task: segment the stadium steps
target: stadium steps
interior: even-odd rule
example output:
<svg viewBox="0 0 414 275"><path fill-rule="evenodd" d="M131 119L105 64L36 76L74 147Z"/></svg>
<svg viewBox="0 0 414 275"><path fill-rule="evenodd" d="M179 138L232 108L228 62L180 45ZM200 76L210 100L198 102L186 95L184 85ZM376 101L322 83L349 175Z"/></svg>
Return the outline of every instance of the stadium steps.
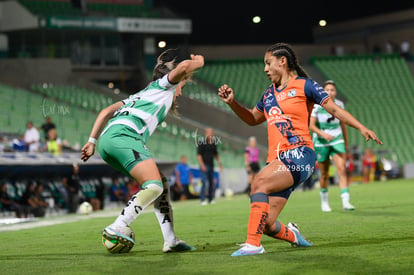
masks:
<svg viewBox="0 0 414 275"><path fill-rule="evenodd" d="M31 85L32 90L46 96L62 102L68 103L72 105L92 111L99 112L103 108L114 103L113 99L100 93L80 87L75 86L71 85L70 86L62 85L56 86L52 84L47 84L43 84Z"/></svg>
<svg viewBox="0 0 414 275"><path fill-rule="evenodd" d="M28 120L33 121L36 128L43 124L46 116L50 116L56 124L59 137L63 140L67 140L71 145L84 143L88 138L91 126L96 117L96 112L85 110L77 106L64 101L34 93L28 91L23 89L11 87L6 85L0 85L0 122L2 132L15 133L19 135L23 135L26 129L26 124Z"/></svg>
<svg viewBox="0 0 414 275"><path fill-rule="evenodd" d="M347 99L344 107L369 128L375 131L385 144L381 146L366 142L355 129L349 128L349 134L350 144L357 145L362 148L369 147L375 149L390 149L396 153L400 164L414 161L414 149L412 138L414 131L411 121L414 116L414 110L411 105L414 100L414 78L405 60L398 55L369 55L365 56L325 57L314 57L311 62L325 75L326 79L333 79L337 85L338 93Z"/></svg>
<svg viewBox="0 0 414 275"><path fill-rule="evenodd" d="M12 87L4 85L0 85L0 120L2 132L17 133L21 136L26 129L26 122L31 119L35 126L39 127L44 121L45 116L50 116L57 127L58 136L63 140L67 140L72 145L82 146L87 139L94 121L97 115L96 106L88 110L79 106L79 102L70 100L72 98L76 98L76 91L82 91L82 93L89 94L94 92L81 88L76 89L73 86L66 90L61 87L52 86L53 90L46 89L43 94L33 86L32 87L39 93L32 93L26 90ZM190 164L197 165L196 150L193 137L192 128L180 126L175 123L170 121L163 127L159 127L156 134L152 136L148 144L151 151L156 159L171 161L178 161L181 155L186 155ZM223 142L218 145L223 163L225 167L243 167L243 153L240 148L234 148L231 140Z"/></svg>
<svg viewBox="0 0 414 275"><path fill-rule="evenodd" d="M198 78L208 83L213 87L215 87L215 93L217 88L224 84L227 84L234 89L236 98L238 100L243 104L250 108L254 106L270 83L264 71L263 59L239 59L235 60L214 60L206 61L206 66L196 74Z"/></svg>

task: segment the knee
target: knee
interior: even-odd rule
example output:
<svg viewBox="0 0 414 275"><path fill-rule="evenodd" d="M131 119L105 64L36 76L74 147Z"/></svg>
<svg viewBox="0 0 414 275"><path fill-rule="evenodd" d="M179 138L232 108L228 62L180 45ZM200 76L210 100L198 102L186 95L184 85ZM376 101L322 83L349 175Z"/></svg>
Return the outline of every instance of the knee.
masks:
<svg viewBox="0 0 414 275"><path fill-rule="evenodd" d="M330 174L326 171L321 171L321 178L320 176L321 180L326 181L328 181L329 175Z"/></svg>
<svg viewBox="0 0 414 275"><path fill-rule="evenodd" d="M256 176L251 183L251 194L258 193L256 192L268 193L266 189L265 188L266 184L266 180L265 178L260 176Z"/></svg>
<svg viewBox="0 0 414 275"><path fill-rule="evenodd" d="M148 181L144 183L142 187L150 192L152 197L157 198L163 193L164 189L163 183L161 181L155 180L151 180L153 181Z"/></svg>

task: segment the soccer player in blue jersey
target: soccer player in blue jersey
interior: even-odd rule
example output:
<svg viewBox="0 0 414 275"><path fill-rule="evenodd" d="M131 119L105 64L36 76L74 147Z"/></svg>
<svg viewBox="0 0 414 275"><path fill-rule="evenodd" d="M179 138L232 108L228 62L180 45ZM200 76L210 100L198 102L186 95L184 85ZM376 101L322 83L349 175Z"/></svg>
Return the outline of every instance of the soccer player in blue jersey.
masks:
<svg viewBox="0 0 414 275"><path fill-rule="evenodd" d="M191 55L191 58L176 64L174 58L168 58L169 51L165 51L158 59L153 72L153 81L144 89L124 100L117 102L101 111L94 124L88 141L81 150L81 160L86 161L94 154L95 144L99 138L99 152L102 157L109 165L136 180L142 189L130 199L127 205L113 223L105 229L103 233L106 237L123 240L126 246L131 239L127 236L128 228L131 224L147 206L153 203L156 215L159 222L164 239L163 252L184 251L194 250L195 248L178 239L175 235L173 227L173 221L172 208L170 204L169 187L166 179L160 172L146 144L149 138L155 130L158 124L163 121L169 111L173 107L176 97L180 95L187 79L198 69L204 67L204 57L200 55Z"/></svg>
<svg viewBox="0 0 414 275"><path fill-rule="evenodd" d="M289 44L283 43L277 43L267 49L264 58L264 70L272 84L268 86L254 108L249 109L239 104L235 99L235 91L225 83L221 86L218 94L240 119L251 126L258 125L266 121L268 132L268 153L267 164L257 175L251 183L251 200L246 242L231 256L245 256L261 254L265 252L260 240L264 234L273 238L285 240L296 246L311 246L311 243L304 239L295 224L289 222L286 226L279 221L278 217L294 189L311 176L315 165L315 153L309 130L309 120L314 103L321 105L331 114L348 125L358 129L367 141L371 139L377 143L382 144L374 132L368 129L349 113L335 104L319 84L309 78L298 62L296 54Z"/></svg>

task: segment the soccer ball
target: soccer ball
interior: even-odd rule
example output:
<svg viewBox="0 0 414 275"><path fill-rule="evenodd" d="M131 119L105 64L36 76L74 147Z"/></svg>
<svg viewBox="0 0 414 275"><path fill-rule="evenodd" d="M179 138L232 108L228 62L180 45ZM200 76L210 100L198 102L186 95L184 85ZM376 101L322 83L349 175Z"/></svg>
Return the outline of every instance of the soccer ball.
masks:
<svg viewBox="0 0 414 275"><path fill-rule="evenodd" d="M128 253L133 247L135 243L135 234L130 227L121 228L122 232L115 232L113 228L108 227L103 230L102 236L102 241L104 246L109 252L113 254L122 253ZM122 233L125 237L120 236L119 233Z"/></svg>
<svg viewBox="0 0 414 275"><path fill-rule="evenodd" d="M79 208L79 212L82 214L90 214L93 210L92 205L88 202L84 202L80 204Z"/></svg>

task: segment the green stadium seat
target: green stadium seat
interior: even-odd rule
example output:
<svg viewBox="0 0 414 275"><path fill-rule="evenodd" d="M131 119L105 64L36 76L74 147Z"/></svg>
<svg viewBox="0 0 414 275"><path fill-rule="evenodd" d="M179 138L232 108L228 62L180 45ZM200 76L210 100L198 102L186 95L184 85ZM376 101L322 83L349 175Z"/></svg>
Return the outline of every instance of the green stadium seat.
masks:
<svg viewBox="0 0 414 275"><path fill-rule="evenodd" d="M414 79L404 59L397 55L369 55L371 56L335 57L312 57L313 64L324 74L327 79L332 79L336 82L340 98L345 98L345 107L361 121L376 132L379 138L383 140L384 144L381 148L389 148L397 154L400 164L414 161L414 147L408 145L414 132L409 125L414 113L411 104L414 100ZM364 148L368 146L380 149L379 146L365 143L364 139L356 132L350 132L350 144L355 144Z"/></svg>

